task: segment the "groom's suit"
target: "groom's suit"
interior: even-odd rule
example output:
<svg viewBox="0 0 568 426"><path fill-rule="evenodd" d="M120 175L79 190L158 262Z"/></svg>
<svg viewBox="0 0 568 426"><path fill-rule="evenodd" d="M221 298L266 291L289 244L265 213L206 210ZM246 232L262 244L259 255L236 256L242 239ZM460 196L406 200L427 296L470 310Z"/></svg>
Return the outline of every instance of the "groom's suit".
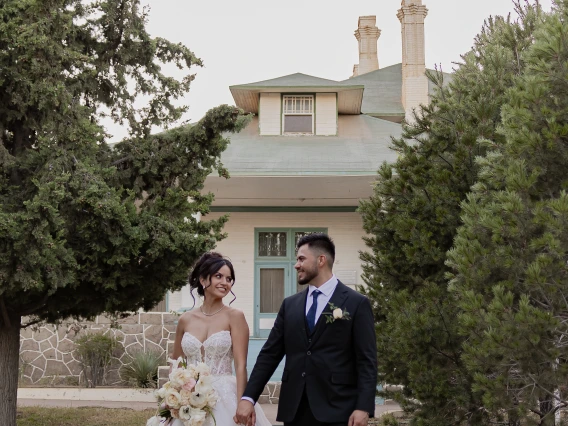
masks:
<svg viewBox="0 0 568 426"><path fill-rule="evenodd" d="M277 420L288 423L293 421L302 398L306 398L313 416L321 423L346 423L354 410L367 411L371 417L374 413L377 376L377 356L373 314L368 298L339 282L328 303L348 312L351 319L337 319L332 323L325 322L330 309L326 306L310 334L306 318L306 308L308 289L287 298L283 301L272 330L258 357L243 396L257 401L266 384L284 356L286 357L278 408Z"/></svg>

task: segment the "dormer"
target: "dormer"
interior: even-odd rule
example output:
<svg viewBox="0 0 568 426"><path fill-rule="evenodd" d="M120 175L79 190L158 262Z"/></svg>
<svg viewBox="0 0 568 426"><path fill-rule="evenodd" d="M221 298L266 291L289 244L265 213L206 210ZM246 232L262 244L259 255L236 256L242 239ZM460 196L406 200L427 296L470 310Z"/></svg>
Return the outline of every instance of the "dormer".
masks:
<svg viewBox="0 0 568 426"><path fill-rule="evenodd" d="M259 118L259 135L264 136L336 136L338 116L343 114L356 115L361 113L361 108L364 86L333 81L298 73L274 79L230 87L236 105L247 112L257 114Z"/></svg>

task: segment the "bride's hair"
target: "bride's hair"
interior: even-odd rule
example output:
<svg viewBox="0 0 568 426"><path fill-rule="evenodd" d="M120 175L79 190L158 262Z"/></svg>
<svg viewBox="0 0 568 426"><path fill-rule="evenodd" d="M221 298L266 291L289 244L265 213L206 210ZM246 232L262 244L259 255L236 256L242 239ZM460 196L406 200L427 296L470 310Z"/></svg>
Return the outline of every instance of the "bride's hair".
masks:
<svg viewBox="0 0 568 426"><path fill-rule="evenodd" d="M196 288L198 295L205 297L204 287L200 284L200 278L208 279L217 272L224 266L226 266L230 269L234 286L235 280L235 274L233 266L230 260L226 258L219 253L215 252L206 252L197 261L193 267L189 276L190 293L193 299L195 307L195 298L192 291ZM236 300L236 296L233 292L231 287L230 293L235 297L229 304L230 305Z"/></svg>

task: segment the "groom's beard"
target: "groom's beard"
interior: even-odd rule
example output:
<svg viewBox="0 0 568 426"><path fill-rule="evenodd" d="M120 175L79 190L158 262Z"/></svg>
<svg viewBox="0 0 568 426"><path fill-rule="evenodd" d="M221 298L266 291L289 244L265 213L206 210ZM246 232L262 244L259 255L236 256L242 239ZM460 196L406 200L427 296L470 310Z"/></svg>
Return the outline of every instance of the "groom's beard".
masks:
<svg viewBox="0 0 568 426"><path fill-rule="evenodd" d="M318 275L318 271L317 266L314 266L314 268L309 270L304 268L303 269L303 278L300 279L299 275L298 277L298 283L302 285L308 284Z"/></svg>

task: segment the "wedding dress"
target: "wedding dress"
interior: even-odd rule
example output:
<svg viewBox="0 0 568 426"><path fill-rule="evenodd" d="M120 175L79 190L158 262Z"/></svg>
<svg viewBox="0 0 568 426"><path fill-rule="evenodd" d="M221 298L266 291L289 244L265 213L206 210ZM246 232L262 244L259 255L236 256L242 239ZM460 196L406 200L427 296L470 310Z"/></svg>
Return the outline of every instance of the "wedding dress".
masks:
<svg viewBox="0 0 568 426"><path fill-rule="evenodd" d="M185 332L181 342L182 349L187 359L188 364L196 364L202 361L209 366L213 380L213 387L220 397L213 411L217 426L232 426L236 425L233 420L238 405L237 394L236 377L232 374L233 358L232 343L230 331L221 331L213 334L202 343L192 334ZM255 407L256 417L256 426L272 426L260 407L257 403ZM203 426L214 426L214 421L209 415ZM184 426L180 420L175 420L172 426Z"/></svg>

